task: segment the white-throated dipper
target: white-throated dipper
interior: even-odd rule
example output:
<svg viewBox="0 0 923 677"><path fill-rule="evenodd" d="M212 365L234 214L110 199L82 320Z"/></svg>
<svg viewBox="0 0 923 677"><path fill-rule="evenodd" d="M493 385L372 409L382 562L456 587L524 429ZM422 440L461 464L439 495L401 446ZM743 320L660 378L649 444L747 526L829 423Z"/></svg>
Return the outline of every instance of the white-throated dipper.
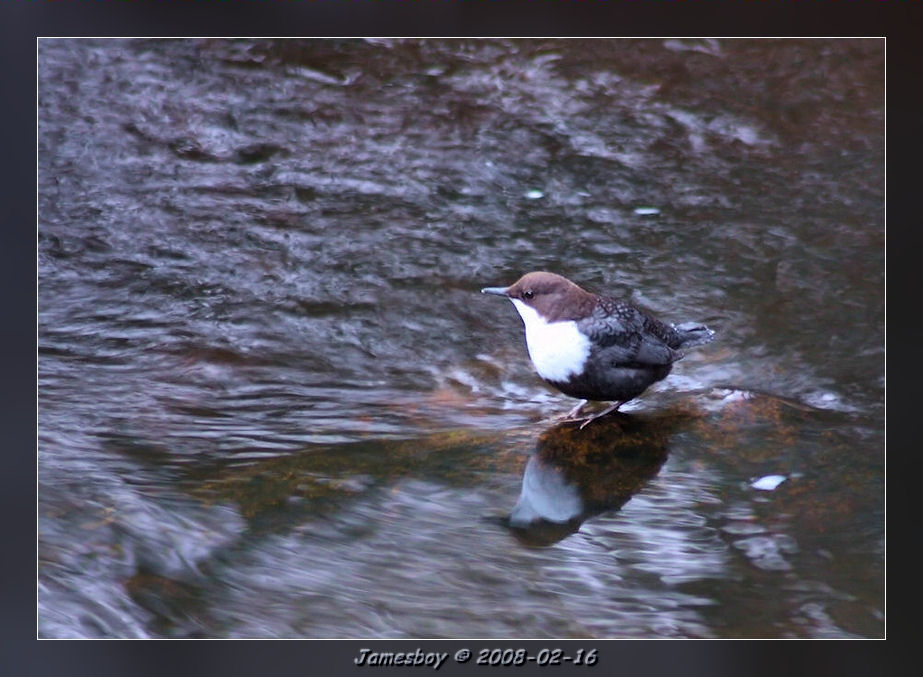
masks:
<svg viewBox="0 0 923 677"><path fill-rule="evenodd" d="M582 420L581 429L593 420L614 411L669 374L673 363L684 356L682 349L710 342L716 333L702 324L691 322L675 325L664 324L630 303L588 292L566 278L550 272L539 271L526 274L509 287L489 287L482 289L482 293L503 296L511 300L523 320L528 351L536 371L545 381L567 395L583 400L564 417L575 418L588 400L615 402L603 411Z"/></svg>

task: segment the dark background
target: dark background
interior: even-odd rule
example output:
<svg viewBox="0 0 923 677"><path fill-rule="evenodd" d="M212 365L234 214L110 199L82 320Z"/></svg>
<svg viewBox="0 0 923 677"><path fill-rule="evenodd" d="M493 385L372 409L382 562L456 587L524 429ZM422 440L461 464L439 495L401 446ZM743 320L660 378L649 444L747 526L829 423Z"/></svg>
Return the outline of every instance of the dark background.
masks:
<svg viewBox="0 0 923 677"><path fill-rule="evenodd" d="M889 235L899 243L889 248L892 298L891 360L914 373L915 362L900 359L922 337L916 300L905 299L920 283L909 279L907 260L917 250L914 233L920 225L919 210L903 199L919 181L917 152L921 117L916 95L921 80L920 9L912 3L894 2L582 2L462 2L436 0L416 2L195 3L9 2L0 6L0 80L5 101L2 130L6 158L0 183L6 195L0 241L3 263L0 269L7 315L1 335L4 360L2 413L7 442L0 505L11 527L4 544L0 663L12 674L112 675L129 673L246 674L268 670L277 675L357 671L351 664L361 645L380 650L454 651L458 648L525 646L536 651L545 645L531 642L382 642L214 643L60 642L35 640L35 136L36 36L432 35L767 36L887 36L888 129L893 140L887 162L891 177ZM682 671L691 675L765 674L794 668L826 674L867 674L883 667L885 644L869 642L660 642L600 642L600 662L591 670L618 673ZM892 379L891 452L889 459L901 466L903 442L900 421L915 399L899 395L908 378ZM440 672L459 675L478 666L457 666L450 659ZM900 502L902 487L891 484L892 505Z"/></svg>

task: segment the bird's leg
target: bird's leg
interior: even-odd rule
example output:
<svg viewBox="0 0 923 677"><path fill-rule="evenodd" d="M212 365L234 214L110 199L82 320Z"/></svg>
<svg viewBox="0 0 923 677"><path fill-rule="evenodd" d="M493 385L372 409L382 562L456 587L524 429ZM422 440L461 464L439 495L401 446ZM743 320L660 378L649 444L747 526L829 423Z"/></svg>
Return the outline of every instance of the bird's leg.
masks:
<svg viewBox="0 0 923 677"><path fill-rule="evenodd" d="M591 422L612 412L617 410L625 402L619 401L611 405L602 411L585 418L579 427L581 430Z"/></svg>
<svg viewBox="0 0 923 677"><path fill-rule="evenodd" d="M581 411L588 402L588 400L582 400L566 414L564 415L563 419L566 420L576 417Z"/></svg>
<svg viewBox="0 0 923 677"><path fill-rule="evenodd" d="M550 421L559 422L569 421L577 417L577 416L583 408L588 402L588 400L582 400L566 414L553 417Z"/></svg>

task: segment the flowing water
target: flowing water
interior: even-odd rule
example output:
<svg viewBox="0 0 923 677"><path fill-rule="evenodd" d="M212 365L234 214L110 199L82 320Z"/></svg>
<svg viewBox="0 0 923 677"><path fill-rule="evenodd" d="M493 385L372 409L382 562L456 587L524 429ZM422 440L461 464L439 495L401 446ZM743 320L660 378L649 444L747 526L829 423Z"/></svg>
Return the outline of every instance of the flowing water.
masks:
<svg viewBox="0 0 923 677"><path fill-rule="evenodd" d="M38 48L38 635L46 637L882 637L884 633L884 50L882 40L42 40ZM719 332L715 343L689 351L670 376L617 413L581 430L548 421L574 404L538 380L525 352L521 322L511 303L477 293L537 269L555 270L589 289L631 299L669 322L700 320Z"/></svg>

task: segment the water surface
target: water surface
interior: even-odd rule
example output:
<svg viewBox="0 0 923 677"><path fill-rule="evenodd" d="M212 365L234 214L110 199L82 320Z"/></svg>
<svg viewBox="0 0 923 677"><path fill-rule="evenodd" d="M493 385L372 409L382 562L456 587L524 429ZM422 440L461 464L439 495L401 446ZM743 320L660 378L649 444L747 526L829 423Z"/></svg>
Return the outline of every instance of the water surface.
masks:
<svg viewBox="0 0 923 677"><path fill-rule="evenodd" d="M882 637L884 629L884 45L877 40L454 40L448 41L40 40L38 52L38 635L45 637ZM718 330L718 341L690 352L666 381L581 433L547 420L573 404L533 374L514 307L476 292L536 269L553 269L588 288L628 298L671 322L699 320ZM771 474L785 479L770 492L751 483Z"/></svg>

